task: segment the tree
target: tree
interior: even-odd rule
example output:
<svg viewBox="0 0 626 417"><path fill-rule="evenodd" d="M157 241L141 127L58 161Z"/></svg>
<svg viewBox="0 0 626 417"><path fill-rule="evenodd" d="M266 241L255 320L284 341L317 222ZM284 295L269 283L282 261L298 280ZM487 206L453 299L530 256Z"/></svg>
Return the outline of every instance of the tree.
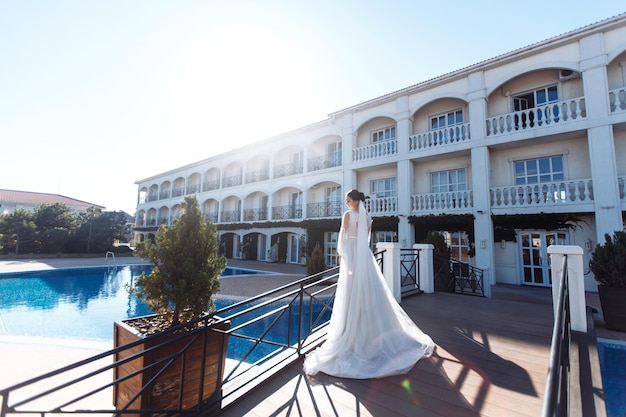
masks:
<svg viewBox="0 0 626 417"><path fill-rule="evenodd" d="M323 251L319 242L318 241L315 245L310 257L306 264L307 274L312 275L325 270L326 269L325 258Z"/></svg>
<svg viewBox="0 0 626 417"><path fill-rule="evenodd" d="M37 252L46 253L52 253L63 252L67 243L76 230L77 224L77 217L72 212L68 206L62 203L56 203L52 204L42 204L36 207L34 213L34 222L37 226L37 231L36 235L38 243Z"/></svg>
<svg viewBox="0 0 626 417"><path fill-rule="evenodd" d="M6 215L0 216L0 233L2 240L3 251L7 253L13 249L16 255L19 255L22 245L26 243L32 243L34 234L37 227L34 221L34 217L32 213L20 208L11 213Z"/></svg>
<svg viewBox="0 0 626 417"><path fill-rule="evenodd" d="M169 228L162 224L155 237L155 244L149 241L138 243L135 250L135 255L149 260L154 266L150 274L143 273L129 289L156 313L163 314L171 314L171 322L172 326L209 312L213 307L213 297L220 289L219 277L226 266L226 258L218 254L218 239L216 226L209 222L205 223L196 198L188 195L182 205L183 214Z"/></svg>

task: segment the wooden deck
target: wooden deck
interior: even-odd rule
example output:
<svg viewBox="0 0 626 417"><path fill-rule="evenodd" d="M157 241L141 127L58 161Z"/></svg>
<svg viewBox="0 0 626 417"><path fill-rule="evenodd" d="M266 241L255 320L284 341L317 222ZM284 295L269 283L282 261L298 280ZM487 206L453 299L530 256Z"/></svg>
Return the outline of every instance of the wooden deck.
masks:
<svg viewBox="0 0 626 417"><path fill-rule="evenodd" d="M426 416L513 416L540 416L548 368L553 318L551 288L539 288L496 286L491 299L442 293L416 295L403 299L402 306L417 324L435 340L437 347L433 357L421 360L407 375L371 380L360 380L336 378L322 374L309 378L302 371L302 361L297 362L251 393L222 412L220 416L357 416L361 417Z"/></svg>

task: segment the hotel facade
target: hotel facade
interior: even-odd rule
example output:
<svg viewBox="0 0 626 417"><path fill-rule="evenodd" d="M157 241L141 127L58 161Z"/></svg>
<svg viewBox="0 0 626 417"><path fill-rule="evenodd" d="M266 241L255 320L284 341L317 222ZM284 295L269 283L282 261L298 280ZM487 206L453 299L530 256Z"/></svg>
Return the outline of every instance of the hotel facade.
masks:
<svg viewBox="0 0 626 417"><path fill-rule="evenodd" d="M626 14L622 14L330 114L326 120L137 181L138 195L135 224L135 242L153 238L160 224L171 225L180 214L181 203L186 195L195 195L206 219L216 224L226 257L304 264L315 242L320 242L328 266L337 264L336 244L346 191L356 187L369 197L365 203L374 221L372 242L395 242L406 248L423 241L428 232L442 232L455 259L482 268L487 283L550 286L548 246L553 244L582 246L586 266L593 248L608 233L624 229L626 166ZM595 291L597 286L591 272L585 275L585 289Z"/></svg>

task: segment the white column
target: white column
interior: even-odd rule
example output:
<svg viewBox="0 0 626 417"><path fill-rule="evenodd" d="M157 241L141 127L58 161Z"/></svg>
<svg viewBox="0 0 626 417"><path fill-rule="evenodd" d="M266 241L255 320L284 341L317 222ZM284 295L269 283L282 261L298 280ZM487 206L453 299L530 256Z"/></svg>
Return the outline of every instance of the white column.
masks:
<svg viewBox="0 0 626 417"><path fill-rule="evenodd" d="M419 250L419 266L418 275L420 290L426 293L434 293L434 272L433 259L434 245L430 244L414 244L412 248Z"/></svg>
<svg viewBox="0 0 626 417"><path fill-rule="evenodd" d="M397 243L383 242L379 242L376 246L377 251L383 251L383 268L382 272L386 282L393 295L397 302L401 302L401 282L400 259L400 253L401 245Z"/></svg>
<svg viewBox="0 0 626 417"><path fill-rule="evenodd" d="M587 333L586 307L584 283L583 260L583 250L580 246L566 245L550 245L547 249L551 259L551 267L553 306L556 318L557 309L558 295L560 291L560 275L563 268L564 259L567 255L567 271L569 291L571 330Z"/></svg>

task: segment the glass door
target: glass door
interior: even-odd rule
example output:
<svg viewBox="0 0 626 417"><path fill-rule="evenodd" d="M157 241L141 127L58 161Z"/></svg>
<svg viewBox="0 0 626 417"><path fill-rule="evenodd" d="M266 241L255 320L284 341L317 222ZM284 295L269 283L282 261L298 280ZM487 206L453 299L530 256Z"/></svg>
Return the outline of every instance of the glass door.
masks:
<svg viewBox="0 0 626 417"><path fill-rule="evenodd" d="M551 245L566 245L568 240L567 231L558 231L554 232L540 231L522 231L518 233L518 242L520 242L520 249L522 262L522 273L521 282L523 285L546 286L551 286L551 273L549 259L547 252L547 247Z"/></svg>

